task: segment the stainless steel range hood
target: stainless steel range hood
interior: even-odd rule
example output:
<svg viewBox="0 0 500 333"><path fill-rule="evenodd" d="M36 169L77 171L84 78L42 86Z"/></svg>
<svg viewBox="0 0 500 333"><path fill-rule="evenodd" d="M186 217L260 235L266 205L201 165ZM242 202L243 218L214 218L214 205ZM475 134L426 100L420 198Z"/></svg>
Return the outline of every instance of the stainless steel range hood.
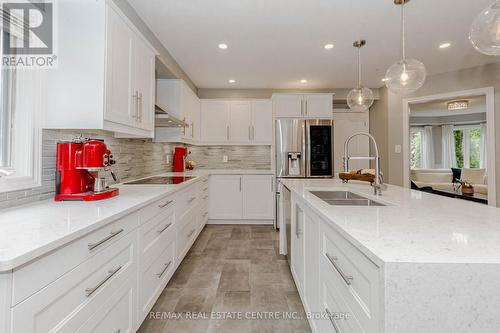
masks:
<svg viewBox="0 0 500 333"><path fill-rule="evenodd" d="M185 122L186 121L181 120L176 117L171 115L166 111L161 108L157 105L155 105L155 127L179 128L189 127L188 126Z"/></svg>

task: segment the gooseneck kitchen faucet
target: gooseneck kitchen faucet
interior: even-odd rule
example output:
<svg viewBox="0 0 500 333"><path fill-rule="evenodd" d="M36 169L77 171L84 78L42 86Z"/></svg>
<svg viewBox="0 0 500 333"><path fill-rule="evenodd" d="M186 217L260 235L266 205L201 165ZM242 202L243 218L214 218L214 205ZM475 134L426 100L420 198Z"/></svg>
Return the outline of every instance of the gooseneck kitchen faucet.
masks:
<svg viewBox="0 0 500 333"><path fill-rule="evenodd" d="M349 160L375 160L375 175L374 182L370 184L374 189L374 195L382 195L382 190L386 188L386 187L383 183L382 177L380 173L380 159L378 147L377 143L375 139L371 134L364 132L358 132L348 137L344 144L344 156L343 158L344 172L349 172ZM369 138L373 143L375 151L375 156L348 156L348 147L350 140L357 136L365 136Z"/></svg>

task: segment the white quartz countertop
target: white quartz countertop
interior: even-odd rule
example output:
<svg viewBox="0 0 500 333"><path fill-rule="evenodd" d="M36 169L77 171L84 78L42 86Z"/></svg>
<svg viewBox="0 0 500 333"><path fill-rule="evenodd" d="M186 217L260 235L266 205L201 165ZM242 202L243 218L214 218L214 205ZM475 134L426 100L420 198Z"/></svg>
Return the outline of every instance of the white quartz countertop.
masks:
<svg viewBox="0 0 500 333"><path fill-rule="evenodd" d="M311 210L334 227L372 260L381 264L395 262L428 263L500 263L500 209L490 206L458 199L454 199L389 185L380 197L374 197L372 187L366 183L352 182L344 184L339 180L298 180L286 179L281 182L302 199ZM316 190L344 190L346 189L389 205L384 207L331 206L309 192Z"/></svg>
<svg viewBox="0 0 500 333"><path fill-rule="evenodd" d="M117 219L141 208L167 195L180 190L198 181L204 176L212 174L273 174L268 170L198 170L182 173L166 173L161 175L194 176L196 177L181 184L173 185L117 185L121 193L116 197L104 200L91 202L75 201L56 202L52 200L48 200L8 209L0 210L0 272L11 270L89 233Z"/></svg>

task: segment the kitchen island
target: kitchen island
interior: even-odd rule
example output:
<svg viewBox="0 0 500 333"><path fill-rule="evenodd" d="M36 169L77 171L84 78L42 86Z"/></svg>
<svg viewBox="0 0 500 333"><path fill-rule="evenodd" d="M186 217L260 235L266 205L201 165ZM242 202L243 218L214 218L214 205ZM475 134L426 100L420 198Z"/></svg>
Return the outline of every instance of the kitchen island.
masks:
<svg viewBox="0 0 500 333"><path fill-rule="evenodd" d="M434 195L391 185L381 196L374 196L372 188L366 183L354 183L343 184L338 180L282 180L283 184L291 190L291 269L306 310L315 313L329 313L329 320L309 320L315 332L339 331L346 332L498 332L500 325L500 291L497 284L500 274L500 210L496 208ZM347 191L373 200L386 206L331 206L310 191Z"/></svg>

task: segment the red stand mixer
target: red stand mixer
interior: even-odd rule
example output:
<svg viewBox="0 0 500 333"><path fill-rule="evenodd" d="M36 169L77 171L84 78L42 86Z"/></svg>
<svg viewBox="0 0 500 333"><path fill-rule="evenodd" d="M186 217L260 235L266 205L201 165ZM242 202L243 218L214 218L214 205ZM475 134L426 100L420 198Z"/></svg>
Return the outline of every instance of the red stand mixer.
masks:
<svg viewBox="0 0 500 333"><path fill-rule="evenodd" d="M57 143L56 167L56 190L55 201L79 201L77 200L89 201L99 200L113 197L119 194L119 190L115 188L109 188L101 172L111 172L112 177L116 182L116 178L110 167L115 164L110 151L102 140L94 139L77 139L70 142L61 142Z"/></svg>

